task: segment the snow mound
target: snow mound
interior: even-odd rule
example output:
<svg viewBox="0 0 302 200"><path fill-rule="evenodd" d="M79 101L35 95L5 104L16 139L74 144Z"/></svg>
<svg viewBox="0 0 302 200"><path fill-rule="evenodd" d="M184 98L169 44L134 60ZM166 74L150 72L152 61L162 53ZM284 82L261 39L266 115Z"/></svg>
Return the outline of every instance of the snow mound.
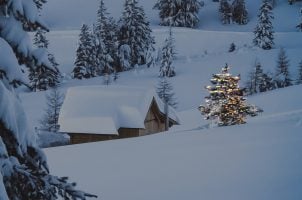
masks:
<svg viewBox="0 0 302 200"><path fill-rule="evenodd" d="M24 82L24 79L21 71L17 60L16 57L15 57L12 49L6 41L1 38L0 39L0 53L1 57L0 62L0 71L4 71L5 72L7 77L10 82L16 80Z"/></svg>
<svg viewBox="0 0 302 200"><path fill-rule="evenodd" d="M22 152L26 152L27 146L34 146L36 145L35 140L36 142L35 137L32 133L33 133L33 131L28 129L26 115L21 104L19 100L15 95L15 94L9 91L4 85L2 81L0 81L0 118L9 130L10 130L15 134L15 138L20 142L18 151Z"/></svg>

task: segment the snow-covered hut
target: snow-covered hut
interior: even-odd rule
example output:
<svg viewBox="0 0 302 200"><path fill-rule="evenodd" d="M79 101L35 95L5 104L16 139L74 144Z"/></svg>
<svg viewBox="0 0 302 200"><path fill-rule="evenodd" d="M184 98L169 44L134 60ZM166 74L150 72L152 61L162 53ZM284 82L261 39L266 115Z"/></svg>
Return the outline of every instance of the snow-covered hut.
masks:
<svg viewBox="0 0 302 200"><path fill-rule="evenodd" d="M165 120L166 116L164 110L164 104L157 95L154 89L149 89L136 87L116 86L82 86L78 87L73 87L68 89L65 99L60 112L59 118L60 132L64 132L69 134L71 144L100 141L105 140L141 136L161 132L165 130ZM174 109L169 106L169 126L179 124L179 120Z"/></svg>

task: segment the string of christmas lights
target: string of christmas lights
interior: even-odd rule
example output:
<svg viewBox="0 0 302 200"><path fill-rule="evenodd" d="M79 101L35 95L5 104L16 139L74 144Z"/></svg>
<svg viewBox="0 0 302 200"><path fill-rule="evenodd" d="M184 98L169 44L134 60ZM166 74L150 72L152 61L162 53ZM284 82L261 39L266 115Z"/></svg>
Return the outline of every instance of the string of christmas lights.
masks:
<svg viewBox="0 0 302 200"><path fill-rule="evenodd" d="M218 126L226 126L231 125L242 124L246 123L246 115L255 116L260 112L262 112L262 110L253 105L248 105L245 101L247 100L243 97L244 93L244 89L239 87L240 75L236 76L232 76L229 72L230 67L226 63L226 66L222 68L221 73L217 74L213 74L212 80L210 79L212 86L208 86L204 87L209 91L209 96L205 97L205 105L200 105L199 109L202 115L204 115L206 120L215 120Z"/></svg>

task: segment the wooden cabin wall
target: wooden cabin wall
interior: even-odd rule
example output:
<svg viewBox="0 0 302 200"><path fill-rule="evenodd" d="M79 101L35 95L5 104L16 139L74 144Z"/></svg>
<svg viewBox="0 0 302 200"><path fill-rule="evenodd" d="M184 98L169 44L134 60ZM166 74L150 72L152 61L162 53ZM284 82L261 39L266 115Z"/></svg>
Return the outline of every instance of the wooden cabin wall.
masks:
<svg viewBox="0 0 302 200"><path fill-rule="evenodd" d="M145 130L140 132L140 136L145 135L161 132L165 130L165 126L164 121L160 119L160 115L158 112L158 110L154 102L153 102L147 114L144 122L145 128Z"/></svg>
<svg viewBox="0 0 302 200"><path fill-rule="evenodd" d="M103 141L107 140L118 139L118 136L116 135L103 135L95 134L77 133L69 133L70 139L70 144L76 144L92 142Z"/></svg>
<svg viewBox="0 0 302 200"><path fill-rule="evenodd" d="M118 130L119 136L119 138L127 138L134 137L138 137L139 135L140 130L136 128L121 128Z"/></svg>

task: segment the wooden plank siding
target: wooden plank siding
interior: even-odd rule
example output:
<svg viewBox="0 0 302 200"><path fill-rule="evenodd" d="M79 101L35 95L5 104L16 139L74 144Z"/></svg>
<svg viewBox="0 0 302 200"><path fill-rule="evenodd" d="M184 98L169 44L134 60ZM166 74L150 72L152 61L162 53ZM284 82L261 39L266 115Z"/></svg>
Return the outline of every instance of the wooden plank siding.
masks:
<svg viewBox="0 0 302 200"><path fill-rule="evenodd" d="M165 131L165 128L164 117L162 117L159 109L154 99L153 100L147 114L145 120L144 119L145 130L140 133L140 136L152 134L160 132Z"/></svg>
<svg viewBox="0 0 302 200"><path fill-rule="evenodd" d="M70 139L70 144L76 144L92 142L103 141L107 140L118 139L118 136L116 135L108 135L96 134L78 133L69 133Z"/></svg>
<svg viewBox="0 0 302 200"><path fill-rule="evenodd" d="M118 137L122 139L123 138L138 137L139 135L140 129L134 128L120 128L118 131L119 135Z"/></svg>

